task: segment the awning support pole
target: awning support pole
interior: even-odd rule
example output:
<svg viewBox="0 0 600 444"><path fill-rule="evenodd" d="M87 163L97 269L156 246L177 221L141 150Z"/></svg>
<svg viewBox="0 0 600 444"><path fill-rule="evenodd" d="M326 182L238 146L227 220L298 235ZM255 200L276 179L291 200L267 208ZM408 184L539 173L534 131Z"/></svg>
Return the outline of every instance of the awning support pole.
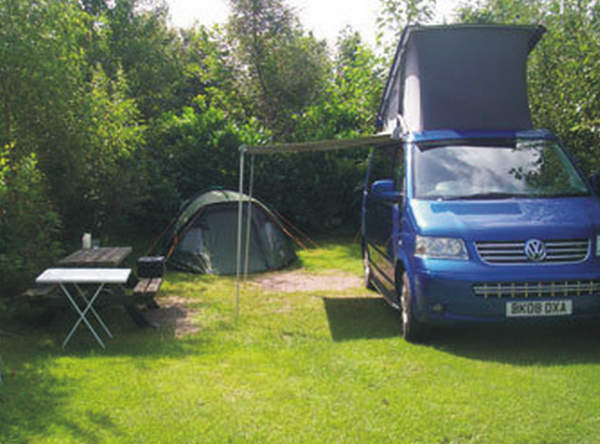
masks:
<svg viewBox="0 0 600 444"><path fill-rule="evenodd" d="M239 184L238 216L236 255L236 273L235 296L235 320L237 323L239 312L239 303L240 283L241 261L242 228L242 217L243 205L242 201L244 177L244 168L245 158L244 156L247 149L247 145L242 145L240 148Z"/></svg>
<svg viewBox="0 0 600 444"><path fill-rule="evenodd" d="M251 232L252 210L253 187L254 179L254 172L255 156L251 156L250 172L249 185L249 196L247 216L246 239L246 243L244 265L244 283L247 279L249 263L249 254L251 239Z"/></svg>

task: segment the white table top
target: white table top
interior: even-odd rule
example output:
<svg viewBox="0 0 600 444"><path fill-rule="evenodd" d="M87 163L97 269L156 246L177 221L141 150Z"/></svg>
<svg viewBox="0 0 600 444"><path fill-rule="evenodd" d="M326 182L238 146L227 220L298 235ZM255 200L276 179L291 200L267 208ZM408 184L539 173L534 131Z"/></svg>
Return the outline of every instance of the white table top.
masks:
<svg viewBox="0 0 600 444"><path fill-rule="evenodd" d="M36 283L45 284L70 283L85 284L98 284L102 283L109 284L122 284L126 283L131 273L131 269L111 268L52 268L47 269L36 278Z"/></svg>

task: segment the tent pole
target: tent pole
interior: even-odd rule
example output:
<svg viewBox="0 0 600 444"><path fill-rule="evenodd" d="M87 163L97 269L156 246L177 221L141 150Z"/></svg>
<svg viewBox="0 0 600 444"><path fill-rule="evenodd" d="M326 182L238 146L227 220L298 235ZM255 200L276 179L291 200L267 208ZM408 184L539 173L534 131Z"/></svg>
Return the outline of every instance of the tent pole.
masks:
<svg viewBox="0 0 600 444"><path fill-rule="evenodd" d="M254 178L254 169L255 157L253 154L251 157L249 185L249 196L247 217L246 238L246 243L244 265L244 283L247 279L249 263L249 255L251 236L252 207L253 188Z"/></svg>
<svg viewBox="0 0 600 444"><path fill-rule="evenodd" d="M241 260L242 227L242 213L243 209L242 198L243 190L245 154L247 147L246 145L242 145L239 149L240 150L239 177L238 223L237 229L236 260L236 271L235 294L235 320L237 323L239 312L239 304L240 282Z"/></svg>

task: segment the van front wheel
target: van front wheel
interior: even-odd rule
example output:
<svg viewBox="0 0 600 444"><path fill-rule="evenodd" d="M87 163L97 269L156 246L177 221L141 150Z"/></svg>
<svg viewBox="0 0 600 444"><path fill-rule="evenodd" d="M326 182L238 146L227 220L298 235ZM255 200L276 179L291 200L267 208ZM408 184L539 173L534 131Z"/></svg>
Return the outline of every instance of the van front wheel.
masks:
<svg viewBox="0 0 600 444"><path fill-rule="evenodd" d="M404 339L408 342L420 342L425 339L426 331L426 325L416 319L414 315L414 309L413 305L414 299L411 292L409 281L407 274L403 272L402 276L401 297L401 314L403 333Z"/></svg>

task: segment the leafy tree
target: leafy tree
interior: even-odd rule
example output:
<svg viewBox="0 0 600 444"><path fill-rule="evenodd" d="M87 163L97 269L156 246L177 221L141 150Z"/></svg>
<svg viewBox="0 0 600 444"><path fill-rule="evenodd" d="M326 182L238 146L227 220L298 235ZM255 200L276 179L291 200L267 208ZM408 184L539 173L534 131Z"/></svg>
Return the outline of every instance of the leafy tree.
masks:
<svg viewBox="0 0 600 444"><path fill-rule="evenodd" d="M544 0L530 0L526 1L520 0L486 0L471 4L463 3L459 10L459 20L463 22L478 23L515 23L528 24L541 18L547 2Z"/></svg>
<svg viewBox="0 0 600 444"><path fill-rule="evenodd" d="M100 16L110 9L109 6L105 0L80 0L79 2L84 11L93 16Z"/></svg>
<svg viewBox="0 0 600 444"><path fill-rule="evenodd" d="M3 107L1 112L4 124L0 131L0 143L14 147L9 154L14 165L34 152L39 169L48 180L49 194L62 217L67 232L80 233L83 229L98 228L120 212L116 202L120 196L113 187L126 175L119 173L117 165L142 142L137 110L134 103L126 97L128 86L123 76L117 71L114 80L106 77L101 66L89 67L85 50L89 41L89 16L74 3L51 0L29 2L22 0L8 0L0 4L0 78ZM94 200L98 205L89 205Z"/></svg>
<svg viewBox="0 0 600 444"><path fill-rule="evenodd" d="M228 44L222 28L207 29L206 27L201 26L193 29L180 30L183 48L182 57L184 72L184 80L182 86L179 90L179 94L184 106L192 106L199 95L210 106L214 105L224 110L230 119L244 121L247 115L247 109L252 107L248 97L240 96L238 89L240 73L234 57Z"/></svg>
<svg viewBox="0 0 600 444"><path fill-rule="evenodd" d="M436 0L380 0L380 11L376 21L378 27L377 42L384 50L388 57L392 57L403 30L407 25L414 24L425 24L431 22L435 16ZM386 36L390 36L392 38L385 39Z"/></svg>
<svg viewBox="0 0 600 444"><path fill-rule="evenodd" d="M4 153L10 165L20 165L34 154L37 168L44 172L50 183L50 197L55 193L61 197L62 185L70 180L74 167L72 163L76 158L69 131L77 127L76 111L82 77L81 67L84 62L84 58L79 47L86 34L84 15L67 3L51 0L35 2L28 2L21 0L8 0L0 4L0 73L2 104L2 126L0 130L0 146L12 148ZM10 189L14 181L7 181L6 186L9 194L14 192ZM42 195L46 190L38 190Z"/></svg>
<svg viewBox="0 0 600 444"><path fill-rule="evenodd" d="M144 144L144 127L139 122L139 113L134 100L127 96L128 87L123 75L119 70L116 75L116 80L109 79L101 68L97 67L92 73L92 78L85 86L79 106L78 129L72 136L78 147L82 147L78 157L78 182L65 186L63 193L69 192L73 194L70 201L78 204L64 206L63 214L79 226L98 231L110 231L127 222L126 211L133 211L141 198L140 194L143 189L144 171L140 160L137 155L137 149Z"/></svg>
<svg viewBox="0 0 600 444"><path fill-rule="evenodd" d="M124 72L130 91L131 97L135 99L142 116L147 120L154 118L164 112L177 109L183 104L178 95L184 76L183 65L181 61L181 49L179 36L167 26L168 9L165 4L159 1L143 2L139 0L117 0L112 8L107 9L103 19L105 26L102 31L106 53L100 56L99 60L107 74L114 79L121 68Z"/></svg>
<svg viewBox="0 0 600 444"><path fill-rule="evenodd" d="M69 5L56 0L42 0L38 2L29 2L21 0L6 0L0 4L0 76L2 100L2 126L0 134L0 144L4 145L15 142L14 156L23 155L40 148L40 144L50 145L54 140L54 135L70 124L65 122L72 110L78 83L81 79L80 69L83 58L79 45L85 37L85 17ZM39 159L44 160L46 153L42 153Z"/></svg>
<svg viewBox="0 0 600 444"><path fill-rule="evenodd" d="M285 138L294 125L289 116L300 111L317 97L325 86L329 69L325 42L319 42L310 34L306 35L293 12L281 0L230 0L232 12L229 22L229 34L232 45L240 65L240 92L249 97L254 106L250 111L257 114L268 127L274 130L279 139Z"/></svg>
<svg viewBox="0 0 600 444"><path fill-rule="evenodd" d="M374 131L376 114L385 82L385 77L387 70L382 61L368 46L364 45L359 34L348 27L340 33L337 44L337 56L334 62L335 70L325 89L315 101L293 117L297 122L293 136L293 140L309 140L330 139L338 137L352 137L361 134L369 134Z"/></svg>
<svg viewBox="0 0 600 444"><path fill-rule="evenodd" d="M364 178L366 154L364 150L270 156L260 160L260 177L257 181L257 191L282 212L306 228L314 230L325 230L345 224L358 224L360 201L360 190ZM376 112L384 83L384 74L386 70L370 48L363 44L359 34L351 29L346 29L340 35L337 46L337 55L333 63L335 68L325 89L315 101L293 116L296 125L289 138L299 141L352 137L374 133Z"/></svg>

